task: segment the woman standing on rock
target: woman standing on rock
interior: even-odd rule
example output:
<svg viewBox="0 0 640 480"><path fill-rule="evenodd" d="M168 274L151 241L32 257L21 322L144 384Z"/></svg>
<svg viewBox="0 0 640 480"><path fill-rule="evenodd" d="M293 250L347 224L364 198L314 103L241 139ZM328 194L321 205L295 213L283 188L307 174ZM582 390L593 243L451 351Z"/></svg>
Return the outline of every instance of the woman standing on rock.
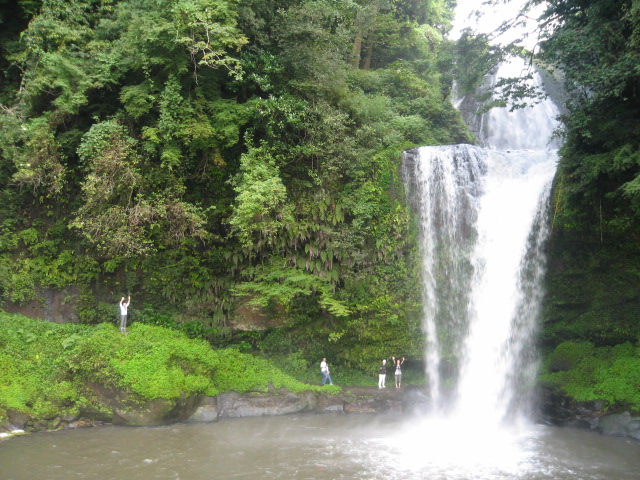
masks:
<svg viewBox="0 0 640 480"><path fill-rule="evenodd" d="M119 304L120 308L121 316L120 331L123 333L127 333L126 329L128 312L127 310L130 303L131 298L129 295L126 303L124 295L121 299Z"/></svg>
<svg viewBox="0 0 640 480"><path fill-rule="evenodd" d="M404 362L406 357L402 357L402 360L394 358L393 356L393 360L395 365L395 384L396 388L400 388L401 387L401 383L402 373L401 366Z"/></svg>

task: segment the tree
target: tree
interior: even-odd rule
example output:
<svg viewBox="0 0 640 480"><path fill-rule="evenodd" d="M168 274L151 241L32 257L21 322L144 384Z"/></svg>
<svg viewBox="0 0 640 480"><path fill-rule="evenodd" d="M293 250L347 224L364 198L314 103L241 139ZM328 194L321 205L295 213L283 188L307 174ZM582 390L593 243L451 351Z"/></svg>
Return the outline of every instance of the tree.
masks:
<svg viewBox="0 0 640 480"><path fill-rule="evenodd" d="M594 2L569 1L549 4L542 17L543 38L540 56L543 61L562 70L569 94L567 103L568 113L563 117L566 130L566 138L559 167L559 184L563 186L559 192L566 212L584 225L600 231L605 227L613 233L631 228L638 229L637 216L640 211L640 164L637 152L639 146L637 132L640 127L640 76L636 67L640 62L640 54L637 46L640 24L637 5L631 1L598 0Z"/></svg>

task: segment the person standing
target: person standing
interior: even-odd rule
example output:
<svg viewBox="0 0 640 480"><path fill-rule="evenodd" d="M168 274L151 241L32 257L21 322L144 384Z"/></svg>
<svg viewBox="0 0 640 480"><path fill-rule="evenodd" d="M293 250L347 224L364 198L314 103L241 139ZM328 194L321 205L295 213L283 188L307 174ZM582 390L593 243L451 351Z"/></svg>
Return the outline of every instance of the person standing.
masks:
<svg viewBox="0 0 640 480"><path fill-rule="evenodd" d="M386 359L383 359L381 364L379 368L379 380L378 389L382 389L386 388L385 384L386 378Z"/></svg>
<svg viewBox="0 0 640 480"><path fill-rule="evenodd" d="M395 384L396 388L400 388L401 386L402 373L401 366L404 362L406 357L402 357L402 360L394 358L393 356L393 360L395 365Z"/></svg>
<svg viewBox="0 0 640 480"><path fill-rule="evenodd" d="M328 381L330 385L333 385L332 380L330 374L329 365L326 360L326 358L323 358L320 364L320 368L322 375L322 385L324 386Z"/></svg>
<svg viewBox="0 0 640 480"><path fill-rule="evenodd" d="M120 308L121 317L120 330L123 333L127 333L126 329L127 323L128 311L128 307L131 299L130 295L125 303L125 297L123 296L119 304Z"/></svg>

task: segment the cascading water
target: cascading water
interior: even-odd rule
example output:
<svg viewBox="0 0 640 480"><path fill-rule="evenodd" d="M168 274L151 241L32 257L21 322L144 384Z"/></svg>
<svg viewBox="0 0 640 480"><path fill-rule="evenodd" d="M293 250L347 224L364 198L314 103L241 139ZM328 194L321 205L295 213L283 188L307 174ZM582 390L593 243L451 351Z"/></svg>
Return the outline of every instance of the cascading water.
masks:
<svg viewBox="0 0 640 480"><path fill-rule="evenodd" d="M525 413L529 405L530 389L536 368L532 345L542 293L541 281L544 270L543 244L547 235L546 210L557 157L551 138L558 110L549 99L535 106L511 112L504 108L492 110L483 116L479 138L483 148L466 145L423 147L406 152L403 166L410 199L419 215L422 259L424 326L427 342L426 349L427 377L434 412L465 420L466 424L498 425L508 414ZM497 76L514 76L513 69L523 68L523 64L511 63L502 66ZM533 81L542 82L537 73Z"/></svg>

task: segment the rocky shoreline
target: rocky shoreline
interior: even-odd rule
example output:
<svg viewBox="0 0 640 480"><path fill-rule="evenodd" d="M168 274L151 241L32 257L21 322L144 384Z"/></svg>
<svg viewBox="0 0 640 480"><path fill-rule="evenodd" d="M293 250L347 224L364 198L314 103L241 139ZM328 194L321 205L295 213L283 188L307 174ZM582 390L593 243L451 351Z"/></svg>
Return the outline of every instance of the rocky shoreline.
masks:
<svg viewBox="0 0 640 480"><path fill-rule="evenodd" d="M554 390L544 390L538 397L542 399L540 407L540 423L557 426L594 430L604 435L633 438L640 441L640 416L632 416L630 412L623 408L610 412L603 412L604 403L600 401L586 402L578 402L563 394Z"/></svg>
<svg viewBox="0 0 640 480"><path fill-rule="evenodd" d="M7 410L8 423L0 425L0 439L17 434L106 425L155 426L181 422L213 422L226 418L274 416L305 412L320 413L368 413L372 414L389 413L402 414L407 408L406 401L417 394L407 394L408 391L421 392L416 386L400 390L394 388L379 390L375 387L345 387L339 394L306 392L298 394L271 388L268 392L226 393L211 397L205 396L183 398L171 401L160 399L141 405L129 402L123 392L108 390L94 384L91 388L106 408L85 409L75 416L61 416L45 419L34 419L15 411Z"/></svg>
<svg viewBox="0 0 640 480"><path fill-rule="evenodd" d="M227 393L211 397L203 396L180 399L176 401L156 400L143 405L131 405L119 392L105 391L95 386L94 390L109 409L83 411L76 416L58 417L47 419L32 419L23 414L7 411L8 423L0 426L0 439L31 432L46 431L104 425L156 426L178 422L201 423L215 422L225 418L276 416L307 412L321 414L325 413L366 414L403 414L425 410L428 406L428 399L422 387L409 386L401 389L392 388L381 390L376 387L344 387L344 391L337 394L306 392L295 394L288 391L271 389L267 392ZM550 425L590 429L605 435L629 437L640 440L640 417L635 417L625 411L605 415L599 411L602 406L594 402L587 404L578 404L563 396L546 395L541 405L540 422Z"/></svg>

